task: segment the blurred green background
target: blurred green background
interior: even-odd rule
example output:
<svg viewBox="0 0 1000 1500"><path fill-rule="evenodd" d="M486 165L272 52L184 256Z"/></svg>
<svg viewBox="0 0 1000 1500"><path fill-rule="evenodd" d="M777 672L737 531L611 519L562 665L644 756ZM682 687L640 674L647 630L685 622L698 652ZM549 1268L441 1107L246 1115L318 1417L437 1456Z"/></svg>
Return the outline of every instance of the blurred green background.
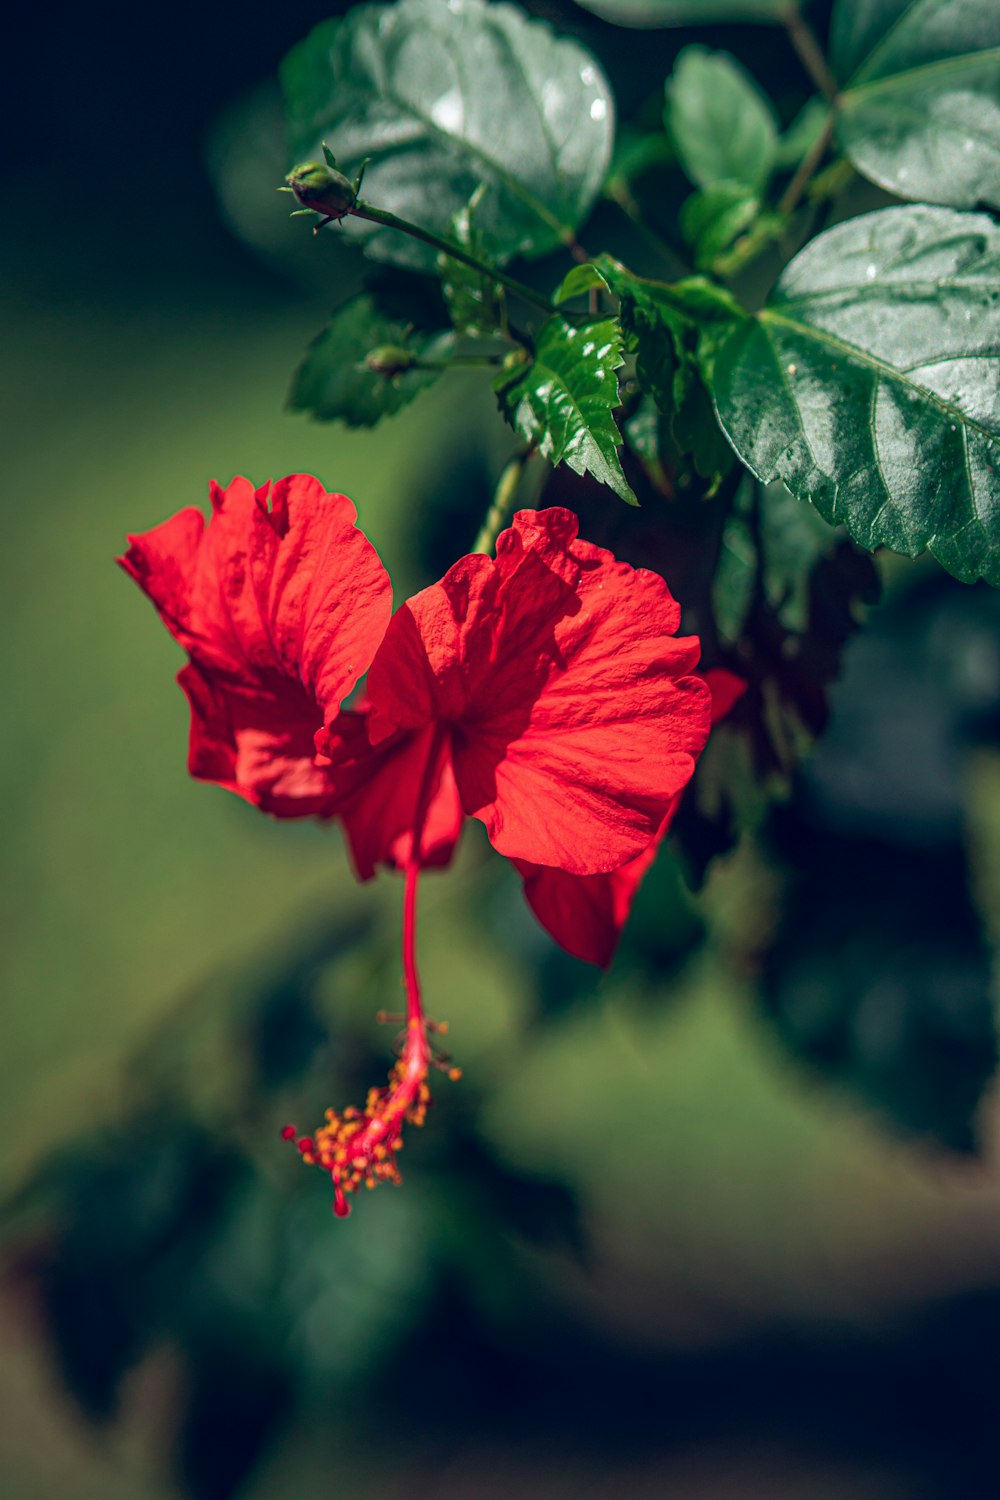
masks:
<svg viewBox="0 0 1000 1500"><path fill-rule="evenodd" d="M274 823L184 773L187 707L171 680L181 656L113 559L126 537L205 497L208 480L309 470L353 498L401 593L421 584L471 544L505 449L485 387L439 387L371 435L306 424L281 410L294 360L359 270L331 239L289 233L283 201L247 166L268 157L268 96L244 102L327 6L297 3L251 20L226 3L151 15L52 9L21 17L5 176L12 228L4 245L7 504L4 780L2 1137L6 1260L0 1402L5 1497L92 1497L480 1496L923 1497L990 1493L997 1458L1000 1235L991 940L1000 936L1000 641L997 599L918 564L885 567L885 599L849 650L829 736L785 806L689 894L674 851L653 871L615 969L603 979L557 953L524 910L516 878L471 829L456 870L426 884L422 941L426 991L466 1073L404 1150L405 1188L367 1196L346 1226L331 1219L324 1183L292 1160L277 1129L360 1096L388 1067L388 1037L372 1016L397 998L397 883L356 888L335 831ZM619 34L566 5L546 12L599 44L625 102L640 104L689 34ZM718 36L762 75L791 66L775 34L744 27Z"/></svg>

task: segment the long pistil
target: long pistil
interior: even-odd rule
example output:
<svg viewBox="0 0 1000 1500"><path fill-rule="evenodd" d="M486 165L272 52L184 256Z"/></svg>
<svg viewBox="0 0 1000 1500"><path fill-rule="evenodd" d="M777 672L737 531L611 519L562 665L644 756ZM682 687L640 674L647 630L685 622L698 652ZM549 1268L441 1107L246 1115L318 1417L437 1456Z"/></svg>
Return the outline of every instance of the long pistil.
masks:
<svg viewBox="0 0 1000 1500"><path fill-rule="evenodd" d="M295 1142L304 1162L330 1173L334 1194L333 1211L342 1218L350 1214L349 1196L362 1186L373 1188L381 1181L401 1183L396 1157L403 1144L403 1124L423 1125L431 1098L427 1080L430 1066L440 1067L453 1078L460 1077L460 1069L447 1067L446 1059L434 1056L427 1033L447 1029L427 1019L423 1008L417 960L417 900L421 861L421 842L440 744L439 736L434 736L416 805L411 858L406 867L403 903L402 968L406 999L405 1027L401 1052L385 1087L370 1089L363 1111L351 1107L340 1113L328 1108L324 1124L312 1135L299 1136L294 1126L285 1126L282 1137Z"/></svg>

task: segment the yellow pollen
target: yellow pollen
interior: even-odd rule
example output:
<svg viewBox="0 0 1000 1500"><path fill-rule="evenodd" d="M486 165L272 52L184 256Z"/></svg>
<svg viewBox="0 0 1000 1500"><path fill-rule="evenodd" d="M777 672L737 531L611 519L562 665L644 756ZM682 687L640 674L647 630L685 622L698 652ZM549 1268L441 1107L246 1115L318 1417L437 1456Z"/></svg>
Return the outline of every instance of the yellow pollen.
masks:
<svg viewBox="0 0 1000 1500"><path fill-rule="evenodd" d="M351 1106L340 1112L330 1107L324 1111L324 1124L311 1136L298 1137L292 1126L286 1128L285 1139L294 1140L305 1164L318 1166L330 1175L334 1188L334 1208L339 1217L350 1212L346 1198L363 1186L369 1190L384 1180L398 1185L402 1181L395 1155L403 1146L402 1124L423 1125L432 1098L426 1075L432 1063L441 1066L440 1060L433 1058L424 1026L416 1022L409 1024L400 1057L389 1072L386 1086L369 1089L363 1111ZM452 1077L460 1076L460 1070L441 1068Z"/></svg>

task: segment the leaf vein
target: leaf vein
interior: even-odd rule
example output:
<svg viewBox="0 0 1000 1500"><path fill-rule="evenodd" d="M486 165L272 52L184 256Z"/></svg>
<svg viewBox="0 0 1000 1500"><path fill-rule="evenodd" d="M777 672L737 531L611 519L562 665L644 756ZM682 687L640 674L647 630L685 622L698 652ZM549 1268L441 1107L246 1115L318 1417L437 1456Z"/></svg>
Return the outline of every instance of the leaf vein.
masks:
<svg viewBox="0 0 1000 1500"><path fill-rule="evenodd" d="M903 88L913 88L915 80L922 80L931 75L968 69L970 62L982 60L987 64L1000 61L1000 48L990 48L939 59L856 85L852 82L845 87L840 96L842 103L851 104L859 98L869 98L872 94Z"/></svg>
<svg viewBox="0 0 1000 1500"><path fill-rule="evenodd" d="M953 418L993 442L995 436L961 409L916 381L909 379L905 371L850 343L812 325L785 317L771 309L764 309L756 316L761 320L766 319L788 327L803 337L812 339L856 360L884 378L896 381L921 396L948 417Z"/></svg>

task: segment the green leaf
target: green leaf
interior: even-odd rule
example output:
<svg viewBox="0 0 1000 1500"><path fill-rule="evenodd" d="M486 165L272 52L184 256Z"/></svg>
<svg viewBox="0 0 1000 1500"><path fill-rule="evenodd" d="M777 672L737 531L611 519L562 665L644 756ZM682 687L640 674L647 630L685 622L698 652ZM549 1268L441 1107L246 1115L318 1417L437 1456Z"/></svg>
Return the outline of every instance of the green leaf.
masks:
<svg viewBox="0 0 1000 1500"><path fill-rule="evenodd" d="M650 281L634 276L609 256L602 256L595 265L573 268L562 288L576 280L582 284L589 275L599 275L604 285L620 299L621 324L630 350L636 354L636 372L641 388L653 397L661 411L669 418L671 434L681 456L690 456L698 473L715 484L732 465L732 452L714 413L707 383L716 346L730 333L733 323L744 316L742 309L727 291L698 276L671 284Z"/></svg>
<svg viewBox="0 0 1000 1500"><path fill-rule="evenodd" d="M666 126L685 172L696 185L705 188L724 181L740 183L759 192L767 182L775 161L778 135L776 119L770 102L746 71L727 53L710 51L700 46L689 46L680 53L666 85Z"/></svg>
<svg viewBox="0 0 1000 1500"><path fill-rule="evenodd" d="M281 74L287 102L292 148L298 158L315 156L325 138L349 175L370 156L363 192L371 202L442 236L480 184L484 188L476 224L495 259L546 254L570 240L602 188L611 154L614 108L609 86L594 58L574 41L556 38L546 23L530 20L512 6L475 0L399 0L394 6L361 5L343 19L324 22L284 59ZM434 253L397 232L349 218L344 232L363 238L368 252L378 259L433 269Z"/></svg>
<svg viewBox="0 0 1000 1500"><path fill-rule="evenodd" d="M788 631L804 634L809 622L809 590L813 569L821 557L832 555L844 534L824 521L814 508L795 498L780 481L759 488L748 478L726 523L713 590L713 608L721 631L731 640L738 640L756 583L762 599Z"/></svg>
<svg viewBox="0 0 1000 1500"><path fill-rule="evenodd" d="M784 626L791 631L803 633L808 625L809 604L808 595L812 571L819 559L833 554L843 534L821 518L815 509L797 499L780 482L764 487L760 495L760 508L762 547L761 572L764 597Z"/></svg>
<svg viewBox="0 0 1000 1500"><path fill-rule="evenodd" d="M558 315L544 322L537 336L534 360L505 371L494 384L501 411L517 432L554 464L564 462L580 476L588 472L632 505L637 502L621 468L617 450L622 440L612 413L619 403L617 371L624 362L621 331L615 319L605 319L577 328Z"/></svg>
<svg viewBox="0 0 1000 1500"><path fill-rule="evenodd" d="M500 323L502 315L502 292L497 283L470 267L442 253L438 258L438 270L441 277L441 288L452 323L457 333L469 337L485 336L493 332ZM485 248L473 218L483 195L481 188L453 218L450 236L455 243L482 260Z"/></svg>
<svg viewBox="0 0 1000 1500"><path fill-rule="evenodd" d="M376 350L397 348L415 360L446 355L454 336L449 333L414 332L410 323L386 314L376 297L366 292L353 298L336 312L327 327L313 340L293 378L287 404L292 410L310 413L316 420L341 420L349 427L372 427L384 416L397 412L437 378L439 371L415 366L390 376L370 368L367 361Z"/></svg>
<svg viewBox="0 0 1000 1500"><path fill-rule="evenodd" d="M782 17L795 7L786 0L577 0L582 7L613 23L633 28L655 28L732 22L781 24Z"/></svg>
<svg viewBox="0 0 1000 1500"><path fill-rule="evenodd" d="M927 547L954 576L969 582L981 577L1000 587L1000 231L988 217L928 206L907 206L858 217L822 234L788 265L763 311L739 326L715 357L713 383L718 414L741 459L764 482L777 477L870 551L882 545L912 557Z"/></svg>
<svg viewBox="0 0 1000 1500"><path fill-rule="evenodd" d="M736 642L742 633L753 599L758 558L754 537L746 515L740 510L733 510L724 527L712 587L713 614L721 635L730 642Z"/></svg>
<svg viewBox="0 0 1000 1500"><path fill-rule="evenodd" d="M738 237L748 229L757 217L761 205L759 196L742 183L722 181L693 194L682 204L679 220L682 235L692 251L696 266L700 269L710 269L720 254L729 248Z"/></svg>
<svg viewBox="0 0 1000 1500"><path fill-rule="evenodd" d="M831 63L843 86L839 101L838 135L844 150L859 172L898 196L964 207L985 203L1000 206L1000 4L989 0L838 0L831 29Z"/></svg>
<svg viewBox="0 0 1000 1500"><path fill-rule="evenodd" d="M567 273L552 299L557 306L585 295L593 289L597 288L606 292L612 289L600 265L593 262L587 262L575 266Z"/></svg>
<svg viewBox="0 0 1000 1500"><path fill-rule="evenodd" d="M688 277L672 284L638 277L609 255L601 255L595 262L575 268L568 274L557 296L563 295L569 285L579 290L598 281L621 300L623 322L627 332L639 337L643 326L658 336L662 333L697 345L699 354L708 361L713 350L729 333L733 324L745 316L743 308L727 290L702 277ZM651 367L650 378L655 382L655 372Z"/></svg>
<svg viewBox="0 0 1000 1500"><path fill-rule="evenodd" d="M663 419L658 407L649 396L643 395L634 413L623 425L623 431L629 448L646 466L658 464L662 441L661 428Z"/></svg>
<svg viewBox="0 0 1000 1500"><path fill-rule="evenodd" d="M670 429L680 454L689 456L697 473L710 482L706 494L710 498L724 477L733 467L735 456L715 413L710 392L697 362L689 358L679 363L674 380L674 408L670 418Z"/></svg>

